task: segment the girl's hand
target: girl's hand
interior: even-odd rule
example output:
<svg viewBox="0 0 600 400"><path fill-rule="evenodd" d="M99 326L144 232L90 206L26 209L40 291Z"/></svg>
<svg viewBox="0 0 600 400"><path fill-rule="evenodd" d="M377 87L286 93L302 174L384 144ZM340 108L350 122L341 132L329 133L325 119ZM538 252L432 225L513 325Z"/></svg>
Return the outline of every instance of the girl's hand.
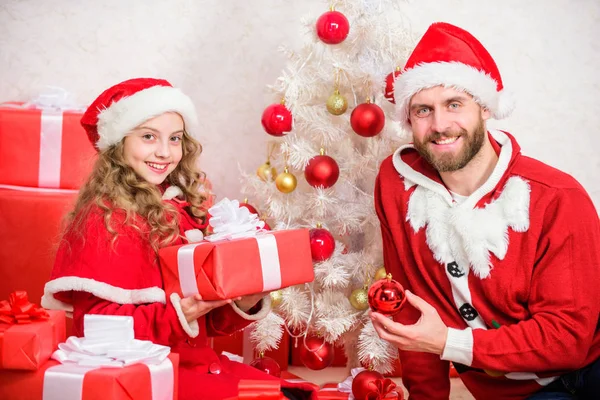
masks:
<svg viewBox="0 0 600 400"><path fill-rule="evenodd" d="M241 297L235 300L235 303L242 311L247 312L258 303L261 299L269 294L269 292L264 292L262 293L254 294Z"/></svg>
<svg viewBox="0 0 600 400"><path fill-rule="evenodd" d="M182 311L188 323L193 321L206 314L216 308L224 306L222 305L230 304L232 300L231 299L210 301L203 301L200 294L197 294L181 299L180 303Z"/></svg>

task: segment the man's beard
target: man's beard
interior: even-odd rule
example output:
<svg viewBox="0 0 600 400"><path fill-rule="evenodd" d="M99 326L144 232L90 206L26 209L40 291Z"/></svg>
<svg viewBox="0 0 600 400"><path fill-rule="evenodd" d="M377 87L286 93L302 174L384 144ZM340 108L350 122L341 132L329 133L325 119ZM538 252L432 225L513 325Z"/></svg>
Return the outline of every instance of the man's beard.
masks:
<svg viewBox="0 0 600 400"><path fill-rule="evenodd" d="M479 124L470 135L464 128L457 132L435 132L430 135L421 142L414 140L414 148L420 153L423 158L439 172L450 172L459 170L463 168L478 154L482 147L486 136L486 132L484 120L480 118ZM461 136L463 140L463 146L461 151L455 155L449 151L437 156L429 149L428 145L436 146L430 142L444 138L452 138Z"/></svg>

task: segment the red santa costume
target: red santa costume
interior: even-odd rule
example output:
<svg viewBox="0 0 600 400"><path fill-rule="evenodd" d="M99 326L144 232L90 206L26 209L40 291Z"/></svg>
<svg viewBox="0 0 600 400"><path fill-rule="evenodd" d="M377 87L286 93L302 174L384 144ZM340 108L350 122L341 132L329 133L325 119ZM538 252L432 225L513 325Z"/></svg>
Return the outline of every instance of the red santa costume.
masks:
<svg viewBox="0 0 600 400"><path fill-rule="evenodd" d="M270 380L275 378L256 369L216 354L207 344L210 336L229 335L243 328L253 321L265 317L270 310L270 300L268 296L247 313L238 308L235 303L215 309L195 321L188 323L181 309L179 295L173 294L167 299L163 287L157 256L147 237L148 225L140 218L135 219L135 228L125 223L125 211L114 208L110 226L119 233L116 242L112 245L112 235L104 224L104 211L95 206L91 207L80 232L69 231L61 241L50 281L46 285L42 303L46 308L63 309L72 313L74 335L83 336L83 315L88 314L133 315L136 339L149 340L155 343L169 346L180 355L179 399L221 399L237 395L237 386L240 379ZM190 99L166 81L153 79L135 79L118 84L102 93L83 115L82 123L94 145L101 150L120 142L127 132L147 120L169 111L179 113L184 120L186 131L198 140L195 109ZM177 208L180 236L198 239L202 237L201 230L207 226L188 214L185 201L175 197L182 192L178 187L171 187L164 191L163 199ZM311 386L281 380L282 387L288 388L300 399L316 398ZM179 238L172 245L184 243L184 239Z"/></svg>
<svg viewBox="0 0 600 400"><path fill-rule="evenodd" d="M498 156L497 165L485 183L467 198L456 201L443 183L437 171L423 159L411 144L404 145L382 163L375 190L375 205L381 224L386 268L402 285L434 306L449 330L443 355L402 351L403 382L409 391L411 400L447 399L449 395L449 360L455 364L465 385L477 399L524 399L564 374L590 364L600 356L599 310L600 306L600 226L598 215L588 194L574 178L540 162L522 155L514 137L503 131L490 131L487 136ZM408 105L412 96L422 89L442 85L467 92L496 118L506 117L512 109L494 61L482 45L470 34L449 24L439 23L432 25L422 38L395 83L395 99L398 113L408 127ZM414 307L407 307L394 318L405 325L415 323L421 315Z"/></svg>

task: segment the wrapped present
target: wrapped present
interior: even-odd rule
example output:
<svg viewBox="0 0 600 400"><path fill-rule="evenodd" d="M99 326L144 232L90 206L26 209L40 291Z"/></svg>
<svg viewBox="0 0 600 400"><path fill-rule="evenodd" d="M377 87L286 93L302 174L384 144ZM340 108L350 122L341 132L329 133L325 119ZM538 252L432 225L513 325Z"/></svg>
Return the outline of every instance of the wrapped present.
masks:
<svg viewBox="0 0 600 400"><path fill-rule="evenodd" d="M166 247L158 251L166 294L177 293L184 298L199 292L205 300L226 299L274 290L313 281L314 277L308 229L300 229L266 232L261 230L265 223L237 202L225 199L209 209L210 221L214 234L206 237L204 241L190 244Z"/></svg>
<svg viewBox="0 0 600 400"><path fill-rule="evenodd" d="M42 93L40 97L28 103L4 103L0 105L0 184L32 187L74 189L79 188L91 170L97 152L87 138L86 134L80 123L82 111L65 102L65 97L58 95L56 91L48 93Z"/></svg>
<svg viewBox="0 0 600 400"><path fill-rule="evenodd" d="M318 398L323 400L354 399L352 395L352 383L355 376L366 369L363 368L355 368L351 370L351 375L346 378L342 383L327 383L318 391ZM367 400L404 400L404 394L401 388L398 388L394 382L388 378L375 380L371 385L372 386L371 390L367 395Z"/></svg>
<svg viewBox="0 0 600 400"><path fill-rule="evenodd" d="M23 399L62 400L132 400L170 400L177 399L178 355L171 353L169 347L156 345L151 342L134 339L133 318L128 316L85 315L84 321L85 338L71 337L61 344L50 360L38 371L33 372L15 371L0 371L0 398L19 400Z"/></svg>
<svg viewBox="0 0 600 400"><path fill-rule="evenodd" d="M8 301L4 300L0 302L0 369L36 370L49 359L59 343L65 340L65 315L64 311L45 310L36 306L28 301L27 293L23 291L18 291L11 293Z"/></svg>
<svg viewBox="0 0 600 400"><path fill-rule="evenodd" d="M240 380L238 386L238 396L230 397L224 400L285 400L287 399L281 392L280 382L276 380Z"/></svg>

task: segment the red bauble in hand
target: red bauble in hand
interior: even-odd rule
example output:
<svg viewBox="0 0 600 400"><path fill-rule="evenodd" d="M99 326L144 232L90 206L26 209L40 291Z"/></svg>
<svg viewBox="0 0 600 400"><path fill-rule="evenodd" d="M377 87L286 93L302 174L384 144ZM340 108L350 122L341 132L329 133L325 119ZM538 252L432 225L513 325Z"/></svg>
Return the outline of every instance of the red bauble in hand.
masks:
<svg viewBox="0 0 600 400"><path fill-rule="evenodd" d="M262 371L270 375L277 377L281 377L281 369L278 363L274 359L267 357L261 356L261 357L254 359L249 365Z"/></svg>
<svg viewBox="0 0 600 400"><path fill-rule="evenodd" d="M261 122L266 132L271 135L279 137L284 135L292 129L292 121L293 121L291 112L286 108L284 104L271 104L263 111Z"/></svg>
<svg viewBox="0 0 600 400"><path fill-rule="evenodd" d="M377 105L369 102L358 105L352 112L350 120L353 130L359 135L365 137L373 137L381 132L385 124L385 116L383 110Z"/></svg>
<svg viewBox="0 0 600 400"><path fill-rule="evenodd" d="M303 364L308 368L314 370L320 370L330 366L334 358L334 348L331 343L325 342L323 338L313 337L305 337L305 344L300 344L300 358Z"/></svg>
<svg viewBox="0 0 600 400"><path fill-rule="evenodd" d="M323 261L331 257L335 249L335 240L330 232L323 228L318 225L318 227L310 230L309 234L312 259L317 262Z"/></svg>
<svg viewBox="0 0 600 400"><path fill-rule="evenodd" d="M325 150L321 149L321 154L310 159L305 171L305 179L311 186L316 187L328 188L332 186L337 182L339 175L339 167L335 160L331 157L323 154Z"/></svg>
<svg viewBox="0 0 600 400"><path fill-rule="evenodd" d="M387 75L386 80L386 84L384 96L387 100L394 104L395 104L394 91L394 83L397 76L401 74L401 70L399 68L393 72Z"/></svg>
<svg viewBox="0 0 600 400"><path fill-rule="evenodd" d="M396 314L404 304L406 300L404 289L397 281L393 280L391 274L388 274L386 278L374 282L369 289L368 296L369 305L372 310L381 314L390 316Z"/></svg>
<svg viewBox="0 0 600 400"><path fill-rule="evenodd" d="M325 43L330 44L338 44L345 40L349 32L350 26L346 17L341 13L337 11L330 11L321 15L316 22L316 29L318 37Z"/></svg>

